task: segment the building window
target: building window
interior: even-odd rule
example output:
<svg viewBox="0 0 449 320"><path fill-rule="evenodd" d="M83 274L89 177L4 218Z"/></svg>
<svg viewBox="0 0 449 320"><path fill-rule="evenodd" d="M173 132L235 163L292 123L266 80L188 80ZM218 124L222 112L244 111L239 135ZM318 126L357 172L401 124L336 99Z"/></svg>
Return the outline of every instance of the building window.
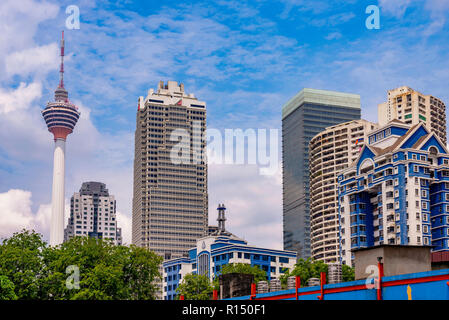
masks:
<svg viewBox="0 0 449 320"><path fill-rule="evenodd" d="M289 259L288 258L280 257L279 258L279 262L282 263L288 263L289 261Z"/></svg>

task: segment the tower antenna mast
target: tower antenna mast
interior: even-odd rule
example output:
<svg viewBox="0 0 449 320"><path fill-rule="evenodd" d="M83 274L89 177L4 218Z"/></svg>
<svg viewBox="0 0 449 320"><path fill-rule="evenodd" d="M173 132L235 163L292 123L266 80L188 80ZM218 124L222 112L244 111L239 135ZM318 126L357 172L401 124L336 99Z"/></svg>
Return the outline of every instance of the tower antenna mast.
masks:
<svg viewBox="0 0 449 320"><path fill-rule="evenodd" d="M60 79L59 86L60 88L64 88L64 81L63 77L64 71L64 35L64 31L62 31L62 35L60 51L61 60L60 69Z"/></svg>

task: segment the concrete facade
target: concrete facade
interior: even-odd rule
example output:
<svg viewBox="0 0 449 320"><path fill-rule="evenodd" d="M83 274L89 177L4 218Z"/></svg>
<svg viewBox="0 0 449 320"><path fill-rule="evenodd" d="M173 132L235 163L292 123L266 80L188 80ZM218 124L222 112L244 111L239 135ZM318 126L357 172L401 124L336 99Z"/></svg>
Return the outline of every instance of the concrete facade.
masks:
<svg viewBox="0 0 449 320"><path fill-rule="evenodd" d="M251 285L254 281L254 275L250 274L246 274L230 273L231 274L219 275L219 287L220 285L219 294L219 298L224 299L242 296L249 295L251 292Z"/></svg>
<svg viewBox="0 0 449 320"><path fill-rule="evenodd" d="M376 270L378 262L378 257L381 257L384 265L384 276L393 276L421 272L431 271L431 246L412 246L390 245L382 245L373 247L354 250L355 260L355 280L365 279L373 275L373 271Z"/></svg>
<svg viewBox="0 0 449 320"><path fill-rule="evenodd" d="M117 245L122 245L122 237L121 228L118 227L116 217L116 201L114 196L109 194L105 184L97 182L84 182L79 192L77 192L71 197L70 208L70 216L68 220L68 224L64 234L64 242L75 236L86 236L110 240Z"/></svg>
<svg viewBox="0 0 449 320"><path fill-rule="evenodd" d="M425 124L428 129L436 134L445 145L447 141L446 132L446 107L443 101L431 95L425 95L406 86L402 86L388 91L388 97L387 101L378 105L378 119L379 125L383 126L392 120L396 119L411 125L417 124L421 122Z"/></svg>
<svg viewBox="0 0 449 320"><path fill-rule="evenodd" d="M310 207L311 229L311 242L312 258L315 260L321 260L326 263L330 263L339 261L338 214L338 176L339 172L347 167L356 160L367 139L369 132L377 128L377 124L364 120L355 120L329 127L311 139L309 144L310 162L309 161L310 184Z"/></svg>
<svg viewBox="0 0 449 320"><path fill-rule="evenodd" d="M139 97L136 122L135 141L134 174L132 226L132 244L150 249L166 259L186 256L190 248L195 245L197 239L207 234L208 218L207 168L205 149L206 145L205 133L206 125L206 104L184 90L184 85L171 80L164 84L161 80L156 91L150 88L146 97Z"/></svg>

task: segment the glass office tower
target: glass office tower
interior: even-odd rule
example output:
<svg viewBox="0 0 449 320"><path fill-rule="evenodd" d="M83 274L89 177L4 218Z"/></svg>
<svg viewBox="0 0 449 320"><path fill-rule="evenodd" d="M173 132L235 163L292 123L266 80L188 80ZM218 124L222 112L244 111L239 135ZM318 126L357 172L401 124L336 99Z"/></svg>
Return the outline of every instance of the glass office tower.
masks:
<svg viewBox="0 0 449 320"><path fill-rule="evenodd" d="M309 159L308 146L311 139L327 127L352 120L361 119L360 95L304 88L284 105L282 111L282 139L283 173L283 234L284 250L293 250L298 252L298 258L307 258L311 256L310 239L309 168Z"/></svg>

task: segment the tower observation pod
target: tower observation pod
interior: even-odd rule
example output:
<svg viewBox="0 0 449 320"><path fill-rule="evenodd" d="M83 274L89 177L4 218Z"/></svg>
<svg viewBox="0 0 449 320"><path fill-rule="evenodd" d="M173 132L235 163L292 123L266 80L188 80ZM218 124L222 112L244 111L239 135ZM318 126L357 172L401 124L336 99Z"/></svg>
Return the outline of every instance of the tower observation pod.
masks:
<svg viewBox="0 0 449 320"><path fill-rule="evenodd" d="M62 31L61 48L61 54L60 75L59 84L55 91L55 102L48 102L46 108L42 111L42 115L47 125L49 131L53 134L55 143L52 194L52 208L50 234L50 245L55 246L61 244L64 239L64 214L65 186L64 182L65 178L65 145L67 137L73 130L79 118L80 114L77 107L68 100L68 93L64 86L64 81L63 77L64 71L64 31Z"/></svg>

